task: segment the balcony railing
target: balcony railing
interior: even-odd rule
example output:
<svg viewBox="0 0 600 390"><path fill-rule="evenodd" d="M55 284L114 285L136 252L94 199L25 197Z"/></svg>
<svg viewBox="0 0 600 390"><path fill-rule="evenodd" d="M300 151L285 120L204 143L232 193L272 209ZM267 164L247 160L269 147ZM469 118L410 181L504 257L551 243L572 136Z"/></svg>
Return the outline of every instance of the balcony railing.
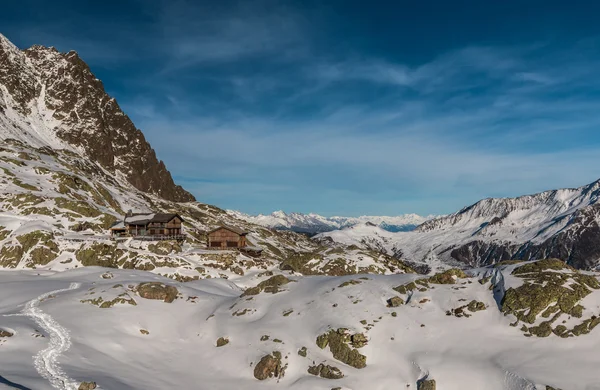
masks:
<svg viewBox="0 0 600 390"><path fill-rule="evenodd" d="M179 234L175 235L132 235L131 237L136 240L145 241L153 241L174 240L183 240L187 237L186 236L182 234Z"/></svg>

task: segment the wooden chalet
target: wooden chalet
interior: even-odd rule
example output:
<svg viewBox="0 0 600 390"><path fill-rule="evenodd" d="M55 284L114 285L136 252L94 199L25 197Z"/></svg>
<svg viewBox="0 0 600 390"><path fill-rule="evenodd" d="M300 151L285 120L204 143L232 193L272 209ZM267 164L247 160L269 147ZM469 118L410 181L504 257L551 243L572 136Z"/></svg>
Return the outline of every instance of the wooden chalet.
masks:
<svg viewBox="0 0 600 390"><path fill-rule="evenodd" d="M177 214L171 213L154 213L138 214L128 213L125 217L123 221L117 223L110 228L111 236L116 237L131 237L149 240L181 239L185 238L182 231L182 226L183 218Z"/></svg>
<svg viewBox="0 0 600 390"><path fill-rule="evenodd" d="M211 250L238 250L251 256L258 257L262 254L262 248L253 246L251 244L246 237L248 232L235 227L225 225L221 225L207 233L207 248Z"/></svg>
<svg viewBox="0 0 600 390"><path fill-rule="evenodd" d="M237 249L245 247L247 245L246 236L249 233L239 228L223 225L208 232L207 236L208 238L208 249L218 250Z"/></svg>

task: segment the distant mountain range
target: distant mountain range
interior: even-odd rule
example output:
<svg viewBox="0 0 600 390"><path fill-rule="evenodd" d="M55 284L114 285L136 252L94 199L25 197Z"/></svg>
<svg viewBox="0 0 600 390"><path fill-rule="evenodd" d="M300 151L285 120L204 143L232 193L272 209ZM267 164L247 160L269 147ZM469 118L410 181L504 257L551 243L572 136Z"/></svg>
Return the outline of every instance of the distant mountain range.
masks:
<svg viewBox="0 0 600 390"><path fill-rule="evenodd" d="M255 224L279 230L286 230L309 234L314 234L333 231L361 224L369 224L380 228L388 232L404 232L413 230L419 225L435 217L430 215L425 217L415 214L408 214L397 216L375 216L343 217L339 216L327 217L312 213L308 214L296 213L286 213L283 211L276 211L269 215L265 215L261 214L254 216L231 210L227 210L231 215Z"/></svg>
<svg viewBox="0 0 600 390"><path fill-rule="evenodd" d="M410 232L392 233L378 227L364 224L341 230L320 234L315 239L362 246L378 250L402 259L436 268L451 265L466 267L476 267L510 259L521 259L528 260L559 257L578 269L594 269L600 266L600 203L598 199L600 192L600 180L579 188L553 190L514 198L484 199L453 214L428 220Z"/></svg>

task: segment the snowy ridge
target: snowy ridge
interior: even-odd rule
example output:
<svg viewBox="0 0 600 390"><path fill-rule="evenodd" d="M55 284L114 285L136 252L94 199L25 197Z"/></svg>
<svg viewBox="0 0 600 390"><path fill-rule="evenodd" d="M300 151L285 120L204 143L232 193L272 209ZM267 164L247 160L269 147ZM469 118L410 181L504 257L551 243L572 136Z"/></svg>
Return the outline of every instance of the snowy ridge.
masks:
<svg viewBox="0 0 600 390"><path fill-rule="evenodd" d="M450 265L459 266L477 266L514 258L521 259L561 258L578 268L592 269L600 265L600 205L597 198L600 193L600 181L578 188L553 190L514 198L485 199L448 216L439 217L426 221L411 232L390 233L376 226L365 225L321 234L314 238L318 240L328 239L349 245L353 244L380 250L408 261L425 264L433 269Z"/></svg>
<svg viewBox="0 0 600 390"><path fill-rule="evenodd" d="M228 210L228 213L246 221L270 228L281 230L289 230L304 233L319 233L331 231L366 223L370 223L379 226L385 230L394 232L401 231L409 231L426 221L435 217L431 215L425 217L415 214L408 214L397 216L375 216L343 217L337 216L329 217L325 217L318 214L286 213L283 211L276 211L269 215L260 214L256 216L246 214L232 210Z"/></svg>

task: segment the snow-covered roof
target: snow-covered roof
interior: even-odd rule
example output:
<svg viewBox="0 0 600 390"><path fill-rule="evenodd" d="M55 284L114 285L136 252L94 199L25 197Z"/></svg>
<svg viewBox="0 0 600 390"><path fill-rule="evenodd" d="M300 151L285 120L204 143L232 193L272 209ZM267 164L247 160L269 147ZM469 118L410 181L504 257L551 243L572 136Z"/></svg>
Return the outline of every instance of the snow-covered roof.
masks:
<svg viewBox="0 0 600 390"><path fill-rule="evenodd" d="M145 221L149 221L153 219L155 215L156 214L152 213L150 214L137 214L130 216L125 217L125 222L130 223L135 223L133 222L140 223L144 223Z"/></svg>
<svg viewBox="0 0 600 390"><path fill-rule="evenodd" d="M125 229L125 223L122 221L118 221L120 222L117 222L110 227L110 230L115 229Z"/></svg>

